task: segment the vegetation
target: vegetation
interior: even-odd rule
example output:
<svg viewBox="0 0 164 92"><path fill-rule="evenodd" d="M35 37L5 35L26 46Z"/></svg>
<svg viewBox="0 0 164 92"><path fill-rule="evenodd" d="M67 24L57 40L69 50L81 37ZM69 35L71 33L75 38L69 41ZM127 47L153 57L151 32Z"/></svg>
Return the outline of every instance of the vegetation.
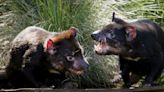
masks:
<svg viewBox="0 0 164 92"><path fill-rule="evenodd" d="M50 31L56 31L56 32L65 30L69 28L71 26L77 27L79 30L78 35L78 39L83 46L85 51L85 55L88 60L90 64L90 67L87 74L78 78L80 87L83 88L87 87L91 88L95 87L100 88L112 87L111 78L112 80L113 76L119 72L117 58L116 56L99 56L94 54L93 49L93 43L90 37L90 33L106 24L108 24L111 20L111 18L112 12L116 12L117 16L127 20L131 21L135 19L140 19L147 18L157 22L158 23L162 26L164 25L164 4L163 0L6 0L10 2L9 8L12 10L15 15L14 19L14 23L13 28L20 31L21 30L25 27L30 25L34 25L42 27ZM163 78L158 82L164 83L164 78L160 77Z"/></svg>

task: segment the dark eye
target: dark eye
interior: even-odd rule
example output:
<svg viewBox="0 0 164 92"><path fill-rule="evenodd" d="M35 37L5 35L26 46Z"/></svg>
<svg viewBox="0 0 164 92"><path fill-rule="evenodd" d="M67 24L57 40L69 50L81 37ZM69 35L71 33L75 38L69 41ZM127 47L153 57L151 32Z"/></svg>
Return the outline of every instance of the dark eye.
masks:
<svg viewBox="0 0 164 92"><path fill-rule="evenodd" d="M116 37L115 36L115 35L113 31L111 29L107 35L107 37L111 39Z"/></svg>
<svg viewBox="0 0 164 92"><path fill-rule="evenodd" d="M66 56L67 60L70 61L74 61L74 57L72 56Z"/></svg>
<svg viewBox="0 0 164 92"><path fill-rule="evenodd" d="M113 31L111 31L111 38L115 38L115 35Z"/></svg>

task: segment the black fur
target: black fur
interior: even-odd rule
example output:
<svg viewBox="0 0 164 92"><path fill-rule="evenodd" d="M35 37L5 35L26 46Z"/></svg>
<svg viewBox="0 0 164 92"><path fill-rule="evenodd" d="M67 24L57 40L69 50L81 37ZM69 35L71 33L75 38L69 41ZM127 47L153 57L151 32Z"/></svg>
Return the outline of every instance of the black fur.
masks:
<svg viewBox="0 0 164 92"><path fill-rule="evenodd" d="M11 46L10 57L10 61L6 69L6 78L7 84L3 86L2 84L3 89L4 88L15 88L42 87L46 87L55 86L55 88L60 88L65 84L63 84L66 78L67 79L65 74L72 75L78 75L83 74L83 72L87 69L88 65L88 64L85 60L82 51L82 49L79 43L75 38L76 34L76 29L72 27L68 30L60 33L49 32L41 28L32 26L28 27L18 34L12 42Z"/></svg>
<svg viewBox="0 0 164 92"><path fill-rule="evenodd" d="M134 73L141 76L145 76L144 86L151 86L156 79L160 76L164 67L164 41L161 40L164 39L164 32L160 27L159 25L151 21L147 20L141 20L134 22L128 23L121 19L117 18L113 18L113 24L110 24L106 26L101 30L93 33L91 35L92 38L100 43L99 46L100 48L98 49L95 48L96 52L101 55L110 55L112 54L119 55L120 69L122 72L121 74L124 81L126 87L131 87L132 83L130 79L130 73ZM130 41L126 38L130 35L127 33L127 29L129 26L135 28L136 36L133 40ZM100 45L104 45L103 47L110 47L105 50L102 49L105 49L100 47L102 46ZM106 43L108 44L100 44L102 43Z"/></svg>

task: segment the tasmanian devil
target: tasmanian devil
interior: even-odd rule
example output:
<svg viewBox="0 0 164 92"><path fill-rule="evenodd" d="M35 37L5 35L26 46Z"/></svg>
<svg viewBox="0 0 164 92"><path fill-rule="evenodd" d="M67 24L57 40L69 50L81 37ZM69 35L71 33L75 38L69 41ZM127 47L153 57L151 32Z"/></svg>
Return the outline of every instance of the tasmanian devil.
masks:
<svg viewBox="0 0 164 92"><path fill-rule="evenodd" d="M161 75L164 64L163 56L164 50L164 40L163 42L164 37L164 33L160 26L156 23L153 22L149 20L140 20L133 22L127 22L119 18L115 18L114 14L113 12L113 17L112 22L104 27L100 30L96 31L91 34L92 39L99 43L94 46L95 50L96 53L100 55L118 55L119 57L120 67L121 73L124 83L126 87L131 87L132 83L130 79L130 74L136 74L141 76L145 76L144 85L145 86L151 86L156 79Z"/></svg>
<svg viewBox="0 0 164 92"><path fill-rule="evenodd" d="M39 27L31 26L26 28L18 34L12 42L11 44L10 57L10 61L6 69L7 76L11 85L16 88L25 87L39 87L57 84L55 83L61 84L63 79L67 76L64 74L73 75L80 75L84 73L88 66L88 64L83 54L83 50L79 42L76 38L77 29L73 27L72 27L65 31L61 32L49 32ZM24 82L27 81L26 83ZM54 85L57 86L59 85Z"/></svg>

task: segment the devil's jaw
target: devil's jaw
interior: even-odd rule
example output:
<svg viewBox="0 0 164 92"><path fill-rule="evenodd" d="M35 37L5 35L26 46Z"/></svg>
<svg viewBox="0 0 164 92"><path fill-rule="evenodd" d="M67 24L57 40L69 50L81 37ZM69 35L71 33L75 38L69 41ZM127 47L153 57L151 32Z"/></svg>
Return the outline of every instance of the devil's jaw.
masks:
<svg viewBox="0 0 164 92"><path fill-rule="evenodd" d="M112 45L108 42L106 41L109 39L104 36L106 35L100 35L99 32L101 31L96 32L98 31L94 32L91 34L91 36L94 41L94 50L97 54L102 55L113 55L111 54L116 55L117 55L121 53L121 47L120 49L118 45L117 47L115 43L114 46L112 43Z"/></svg>
<svg viewBox="0 0 164 92"><path fill-rule="evenodd" d="M133 54L133 49L131 49L123 45L121 46L120 44L117 48L117 45L116 47L112 45L112 46L108 44L110 43L104 42L95 42L96 44L94 46L94 50L96 54L101 55L119 55L123 57L135 57L131 55L133 55L132 52Z"/></svg>
<svg viewBox="0 0 164 92"><path fill-rule="evenodd" d="M100 42L96 45L95 43L94 47L94 51L99 55L119 55L121 53L121 49L120 48L116 48L109 45L107 44L109 43L104 42Z"/></svg>

